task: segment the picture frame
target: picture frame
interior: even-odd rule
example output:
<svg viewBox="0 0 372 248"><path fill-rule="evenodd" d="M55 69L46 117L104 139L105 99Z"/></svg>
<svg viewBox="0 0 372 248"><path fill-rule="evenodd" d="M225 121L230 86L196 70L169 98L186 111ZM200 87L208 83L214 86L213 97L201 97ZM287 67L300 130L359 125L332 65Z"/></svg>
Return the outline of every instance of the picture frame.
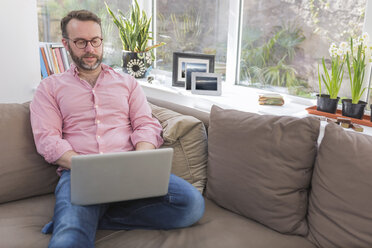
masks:
<svg viewBox="0 0 372 248"><path fill-rule="evenodd" d="M209 73L214 73L215 55L203 54L193 53L189 53L173 52L173 61L172 82L172 86L180 87L184 87L191 90L191 72L195 72L202 71ZM188 84L186 84L187 78L187 73L186 71L189 67L189 77Z"/></svg>
<svg viewBox="0 0 372 248"><path fill-rule="evenodd" d="M219 96L222 94L221 75L222 74L216 73L215 73L192 72L191 79L192 77L191 90L192 94L209 95Z"/></svg>

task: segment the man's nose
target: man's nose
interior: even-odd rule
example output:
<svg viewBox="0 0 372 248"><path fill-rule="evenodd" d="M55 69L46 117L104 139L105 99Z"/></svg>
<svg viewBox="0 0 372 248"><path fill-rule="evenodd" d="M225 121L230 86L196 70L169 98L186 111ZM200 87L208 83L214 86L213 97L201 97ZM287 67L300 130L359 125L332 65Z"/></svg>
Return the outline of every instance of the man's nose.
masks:
<svg viewBox="0 0 372 248"><path fill-rule="evenodd" d="M87 44L85 48L85 51L88 52L94 51L94 47L92 46L91 42L87 42Z"/></svg>

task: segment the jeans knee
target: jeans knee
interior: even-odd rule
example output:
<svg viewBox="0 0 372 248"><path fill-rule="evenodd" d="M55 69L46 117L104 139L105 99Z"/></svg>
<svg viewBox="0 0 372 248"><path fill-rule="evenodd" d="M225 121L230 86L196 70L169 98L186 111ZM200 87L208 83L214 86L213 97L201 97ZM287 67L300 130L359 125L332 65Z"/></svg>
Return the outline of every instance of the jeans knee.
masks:
<svg viewBox="0 0 372 248"><path fill-rule="evenodd" d="M197 222L200 218L201 219L204 213L205 207L205 202L203 197L199 191L195 189L195 190L192 195L189 199L189 205L190 213L192 213L193 221L193 223Z"/></svg>
<svg viewBox="0 0 372 248"><path fill-rule="evenodd" d="M63 235L53 236L49 244L48 248L87 248L94 247L94 243L83 240L78 237L76 237L73 235L69 235L66 233Z"/></svg>
<svg viewBox="0 0 372 248"><path fill-rule="evenodd" d="M203 197L198 190L195 189L187 192L184 198L184 204L181 211L182 213L179 219L175 222L176 228L181 228L190 226L194 224L201 219L204 213L205 205L204 199Z"/></svg>
<svg viewBox="0 0 372 248"><path fill-rule="evenodd" d="M59 248L57 247L73 248L94 247L95 226L94 229L88 227L87 225L93 224L88 221L85 223L76 215L69 215L55 223L52 238L50 242L49 247L53 247Z"/></svg>

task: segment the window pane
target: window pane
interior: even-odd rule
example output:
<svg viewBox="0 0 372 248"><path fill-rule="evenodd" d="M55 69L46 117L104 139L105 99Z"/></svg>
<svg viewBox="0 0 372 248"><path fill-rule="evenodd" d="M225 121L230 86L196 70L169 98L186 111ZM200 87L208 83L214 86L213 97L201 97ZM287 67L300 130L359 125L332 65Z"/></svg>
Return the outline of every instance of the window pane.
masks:
<svg viewBox="0 0 372 248"><path fill-rule="evenodd" d="M170 0L156 0L157 8L157 42L164 42L167 44L157 49L157 68L168 71L172 71L172 60L173 52L183 52L215 54L215 72L225 74L226 68L226 61L229 0L207 0L203 1L195 0L186 0L182 1Z"/></svg>
<svg viewBox="0 0 372 248"><path fill-rule="evenodd" d="M242 44L240 70L240 84L257 87L304 97L315 97L319 87L317 69L322 57L330 59L328 50L332 42L339 43L348 40L350 36L359 36L362 32L366 0L347 0L343 1L319 0L244 0ZM341 96L349 96L349 82L345 71L343 86L339 94Z"/></svg>
<svg viewBox="0 0 372 248"><path fill-rule="evenodd" d="M102 19L102 28L104 43L104 57L103 62L111 66L121 66L122 47L117 28L112 21L105 8L104 1L98 0L87 0L83 1L67 0L38 0L38 11L39 33L39 40L47 42L61 42L61 38L60 21L69 11L82 9L86 9L95 13ZM130 0L105 0L109 6L115 13L119 8L124 14L128 11L132 1Z"/></svg>

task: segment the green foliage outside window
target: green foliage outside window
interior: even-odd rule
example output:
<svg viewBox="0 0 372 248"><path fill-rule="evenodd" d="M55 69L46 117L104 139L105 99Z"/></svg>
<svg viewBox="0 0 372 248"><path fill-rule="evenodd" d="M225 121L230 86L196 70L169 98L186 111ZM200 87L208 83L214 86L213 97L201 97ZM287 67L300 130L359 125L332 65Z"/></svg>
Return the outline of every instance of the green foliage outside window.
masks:
<svg viewBox="0 0 372 248"><path fill-rule="evenodd" d="M301 50L300 45L305 39L302 29L293 22L288 24L274 27L271 33L265 36L259 29L251 28L245 31L245 35L242 42L241 65L240 81L248 81L248 85L264 88L268 86L287 87L290 93L303 96L310 96L310 88L306 81L299 76L293 63L296 54Z"/></svg>

